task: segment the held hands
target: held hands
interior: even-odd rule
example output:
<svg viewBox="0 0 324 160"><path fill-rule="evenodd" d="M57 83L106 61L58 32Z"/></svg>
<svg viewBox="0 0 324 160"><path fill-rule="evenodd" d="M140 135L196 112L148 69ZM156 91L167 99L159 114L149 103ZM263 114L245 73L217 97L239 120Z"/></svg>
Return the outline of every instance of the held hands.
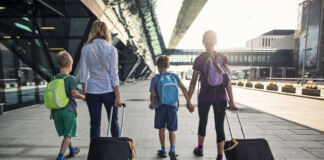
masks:
<svg viewBox="0 0 324 160"><path fill-rule="evenodd" d="M86 99L85 95L81 95L81 99L85 101Z"/></svg>
<svg viewBox="0 0 324 160"><path fill-rule="evenodd" d="M194 107L190 102L188 103L187 104L187 108L190 113L194 112Z"/></svg>
<svg viewBox="0 0 324 160"><path fill-rule="evenodd" d="M154 105L151 103L149 106L149 107L152 111L154 109Z"/></svg>
<svg viewBox="0 0 324 160"><path fill-rule="evenodd" d="M81 95L82 95L81 99L85 101L86 101L86 91L84 90L82 90Z"/></svg>

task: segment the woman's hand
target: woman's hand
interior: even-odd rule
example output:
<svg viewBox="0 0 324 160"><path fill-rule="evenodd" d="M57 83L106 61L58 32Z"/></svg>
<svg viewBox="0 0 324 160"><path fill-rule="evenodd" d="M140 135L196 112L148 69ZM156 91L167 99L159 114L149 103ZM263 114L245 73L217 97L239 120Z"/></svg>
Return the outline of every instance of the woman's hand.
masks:
<svg viewBox="0 0 324 160"><path fill-rule="evenodd" d="M80 94L80 99L85 101L85 95Z"/></svg>
<svg viewBox="0 0 324 160"><path fill-rule="evenodd" d="M114 106L117 107L121 107L122 106L122 102L120 97L116 97L115 99Z"/></svg>

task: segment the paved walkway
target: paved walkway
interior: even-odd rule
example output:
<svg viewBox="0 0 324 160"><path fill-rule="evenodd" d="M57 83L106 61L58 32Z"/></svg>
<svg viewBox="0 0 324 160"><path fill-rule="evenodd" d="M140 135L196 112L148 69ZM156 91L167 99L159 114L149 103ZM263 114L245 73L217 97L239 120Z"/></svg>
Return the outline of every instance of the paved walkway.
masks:
<svg viewBox="0 0 324 160"><path fill-rule="evenodd" d="M5 115L0 117L0 159L13 160L23 159L24 160L54 160L57 155L59 149L61 138L57 137L53 122L49 120L49 111L42 104L5 113ZM270 144L271 148L276 160L324 160L324 134L319 132L255 110L238 104L242 121L246 134L248 138L266 138ZM141 81L134 84L127 84L121 87L123 99L128 105L125 122L125 132L124 136L130 137L134 139L138 155L137 160L152 160L156 159L156 150L160 148L158 138L158 132L153 128L154 112L148 109L148 94L149 81ZM179 112L179 130L177 133L177 150L182 160L190 160L194 159L207 160L215 160L216 154L216 139L212 114L210 114L205 149L205 157L201 158L196 157L192 154L192 150L196 144L196 136L198 121L197 110L192 114L187 111L185 107L180 107ZM81 147L81 154L71 159L80 160L86 160L89 144L89 114L85 102L78 100L78 137L74 139L74 144ZM242 138L239 128L238 122L234 113L229 113L230 122L233 127L235 138ZM104 136L107 129L107 118L102 119L102 135ZM228 130L226 127L227 140L229 139ZM238 90L236 97L242 96ZM181 104L184 104L183 95L181 99ZM104 112L103 117L107 114Z"/></svg>
<svg viewBox="0 0 324 160"><path fill-rule="evenodd" d="M237 102L244 105L254 108L258 110L266 112L291 121L310 127L324 132L324 100L320 100L300 97L286 95L276 94L268 92L265 92L254 90L245 89L240 87L234 87L234 95Z"/></svg>

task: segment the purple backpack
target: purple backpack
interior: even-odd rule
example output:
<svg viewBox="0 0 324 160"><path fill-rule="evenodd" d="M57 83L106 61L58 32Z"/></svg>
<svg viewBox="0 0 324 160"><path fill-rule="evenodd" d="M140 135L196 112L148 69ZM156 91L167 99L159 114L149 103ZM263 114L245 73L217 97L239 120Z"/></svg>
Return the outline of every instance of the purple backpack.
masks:
<svg viewBox="0 0 324 160"><path fill-rule="evenodd" d="M217 66L215 66L215 63L226 73L226 69L223 62L223 55L219 55L215 57L217 58L216 59L214 64L213 61L211 57L208 58L205 64L204 71L204 76L205 86L208 87L216 87L222 85L224 80L224 75L222 72L218 71Z"/></svg>

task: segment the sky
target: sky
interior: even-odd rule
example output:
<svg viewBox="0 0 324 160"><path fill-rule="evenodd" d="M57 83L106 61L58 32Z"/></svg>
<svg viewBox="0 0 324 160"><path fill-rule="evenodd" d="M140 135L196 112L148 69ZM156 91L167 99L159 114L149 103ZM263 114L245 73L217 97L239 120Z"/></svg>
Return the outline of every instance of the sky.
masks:
<svg viewBox="0 0 324 160"><path fill-rule="evenodd" d="M262 34L274 29L297 29L299 4L303 0L208 0L208 1L176 48L183 49L203 49L202 40L202 36L204 32L210 29L214 30L217 35L217 49L244 48L247 40L257 37ZM176 22L179 11L180 11L183 0L157 0L156 12L161 30L166 46L168 45L172 32Z"/></svg>

